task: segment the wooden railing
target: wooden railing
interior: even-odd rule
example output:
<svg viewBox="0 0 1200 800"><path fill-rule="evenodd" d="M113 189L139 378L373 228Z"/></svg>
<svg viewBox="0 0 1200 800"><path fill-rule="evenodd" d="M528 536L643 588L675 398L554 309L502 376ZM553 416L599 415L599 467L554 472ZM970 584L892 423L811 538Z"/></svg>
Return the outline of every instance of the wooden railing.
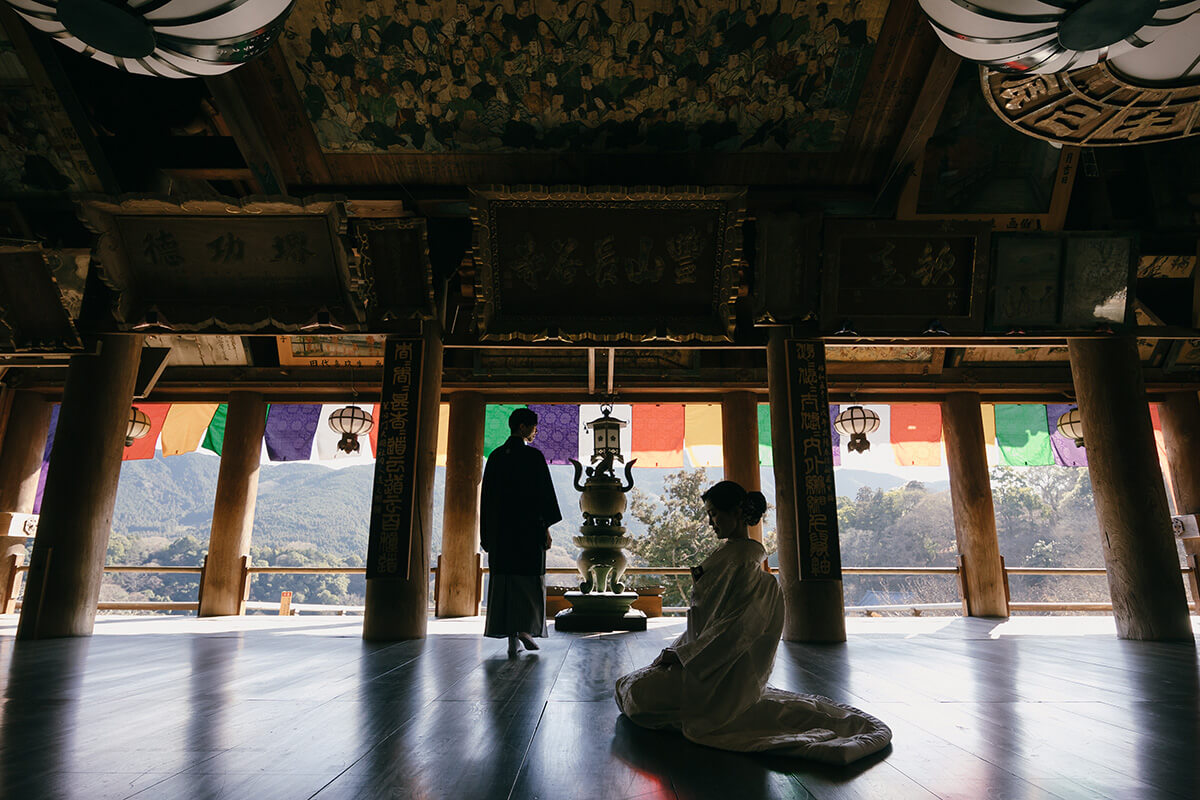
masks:
<svg viewBox="0 0 1200 800"><path fill-rule="evenodd" d="M951 567L842 567L842 575L952 575L958 578L961 603L900 604L881 606L849 606L846 611L897 610L943 610L961 606L965 616L969 599L965 575L965 565L960 557L960 565ZM1004 566L1005 591L1009 612L1082 611L1112 611L1112 604L1100 602L1012 602L1009 598L1009 576L1105 576L1105 568L1009 568ZM254 574L293 574L366 575L365 567L250 566L248 557L243 557L242 576L243 607L248 600L250 580ZM181 611L199 611L199 598L194 602L154 601L150 602L100 602L97 610ZM110 565L103 569L108 573L200 574L202 584L205 566ZM18 563L20 556L11 553L8 557L8 585L3 596L8 598L2 613L13 613L22 604L14 598L18 575L28 571L29 567ZM1190 607L1200 614L1200 559L1189 553L1189 565L1181 568L1181 573L1191 593ZM690 575L690 567L627 567L626 575ZM482 601L482 582L489 569L481 566L477 553L475 605L477 614ZM431 566L430 573L434 580L433 609L436 614L441 555L436 566ZM577 575L576 568L547 568L547 575ZM315 610L315 604L293 604L293 608ZM255 603L254 607L272 607L272 603ZM338 606L335 610L355 609L360 607Z"/></svg>

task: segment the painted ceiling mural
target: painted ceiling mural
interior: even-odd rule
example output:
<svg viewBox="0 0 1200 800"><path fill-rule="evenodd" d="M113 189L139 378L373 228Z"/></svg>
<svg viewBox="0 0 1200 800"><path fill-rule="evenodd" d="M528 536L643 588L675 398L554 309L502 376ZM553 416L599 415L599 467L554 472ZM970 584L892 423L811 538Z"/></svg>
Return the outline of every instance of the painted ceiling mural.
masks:
<svg viewBox="0 0 1200 800"><path fill-rule="evenodd" d="M500 0L299 0L281 42L321 148L330 153L549 152L567 150L597 152L704 151L723 152L833 151L844 137L886 11L887 0L811 2L800 0Z"/></svg>

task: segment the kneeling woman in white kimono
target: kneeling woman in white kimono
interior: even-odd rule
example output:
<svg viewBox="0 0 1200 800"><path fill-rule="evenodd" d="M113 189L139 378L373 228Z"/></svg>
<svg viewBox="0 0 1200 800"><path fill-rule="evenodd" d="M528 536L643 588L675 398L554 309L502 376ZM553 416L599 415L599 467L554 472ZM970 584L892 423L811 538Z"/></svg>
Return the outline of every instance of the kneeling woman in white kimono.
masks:
<svg viewBox="0 0 1200 800"><path fill-rule="evenodd" d="M748 525L757 523L766 509L765 497L730 481L721 481L703 494L710 524L723 544L698 567L693 567L694 588L686 631L649 666L619 678L616 685L616 702L631 721L643 727L678 730L690 741L726 750L794 755L844 765L886 747L893 734L878 718L820 696L791 694L766 685L783 629L783 599L776 579L762 568L764 546L748 537Z"/></svg>

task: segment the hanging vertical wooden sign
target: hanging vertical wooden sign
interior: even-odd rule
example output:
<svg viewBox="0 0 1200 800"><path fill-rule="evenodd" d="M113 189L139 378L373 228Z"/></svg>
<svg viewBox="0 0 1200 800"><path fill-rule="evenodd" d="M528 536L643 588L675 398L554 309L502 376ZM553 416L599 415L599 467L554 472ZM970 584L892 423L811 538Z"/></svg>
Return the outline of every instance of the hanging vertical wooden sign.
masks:
<svg viewBox="0 0 1200 800"><path fill-rule="evenodd" d="M787 367L796 493L797 533L797 553L802 580L842 580L837 521L837 513L824 351L824 343L814 340L787 340Z"/></svg>
<svg viewBox="0 0 1200 800"><path fill-rule="evenodd" d="M414 522L417 444L419 424L419 395L423 342L420 338L387 337L385 344L382 390L375 472L373 488L366 570L367 578L410 578L411 540Z"/></svg>

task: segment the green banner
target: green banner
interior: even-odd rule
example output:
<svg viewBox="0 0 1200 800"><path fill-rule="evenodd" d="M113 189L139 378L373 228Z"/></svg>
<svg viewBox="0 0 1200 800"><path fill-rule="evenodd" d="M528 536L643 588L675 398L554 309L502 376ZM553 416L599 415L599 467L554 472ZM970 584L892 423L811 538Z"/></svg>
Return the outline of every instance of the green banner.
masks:
<svg viewBox="0 0 1200 800"><path fill-rule="evenodd" d="M770 411L770 404L758 404L757 409L759 463L763 466L773 466L773 448L771 436Z"/></svg>
<svg viewBox="0 0 1200 800"><path fill-rule="evenodd" d="M1013 466L1032 466L1051 465L1055 463L1047 422L1046 409L1043 404L996 404L995 409L995 421L997 441L1005 464Z"/></svg>
<svg viewBox="0 0 1200 800"><path fill-rule="evenodd" d="M488 456L492 451L508 439L510 433L508 423L509 416L514 410L524 406L515 404L487 404L485 412L484 439L484 456Z"/></svg>

